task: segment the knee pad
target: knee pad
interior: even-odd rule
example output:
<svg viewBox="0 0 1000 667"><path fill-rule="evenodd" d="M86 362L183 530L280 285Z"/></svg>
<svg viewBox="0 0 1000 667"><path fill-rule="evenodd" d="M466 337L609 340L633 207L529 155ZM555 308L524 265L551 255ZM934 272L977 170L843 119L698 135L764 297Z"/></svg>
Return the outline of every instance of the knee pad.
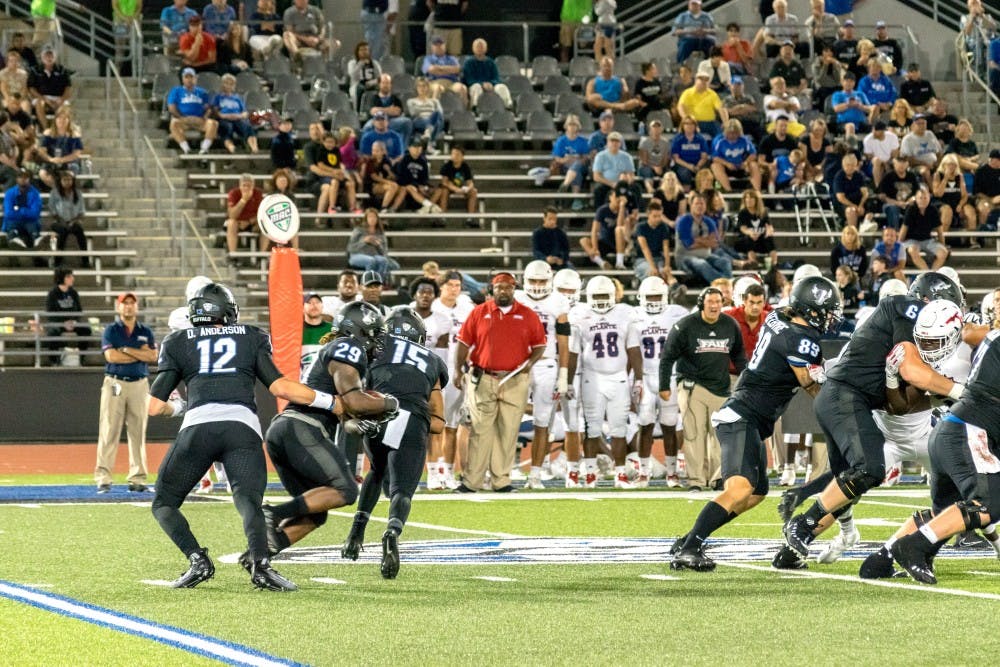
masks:
<svg viewBox="0 0 1000 667"><path fill-rule="evenodd" d="M325 524L328 518L328 513L324 511L325 512L317 512L306 515L306 518L310 520L317 528Z"/></svg>
<svg viewBox="0 0 1000 667"><path fill-rule="evenodd" d="M837 484L846 497L851 501L859 497L871 489L880 485L884 478L884 466L871 465L873 466L857 466L841 472L836 478Z"/></svg>
<svg viewBox="0 0 1000 667"><path fill-rule="evenodd" d="M974 530L983 527L981 516L982 513L990 513L986 507L971 501L962 501L956 505L960 511L967 530Z"/></svg>
<svg viewBox="0 0 1000 667"><path fill-rule="evenodd" d="M934 515L933 511L929 509L923 509L913 513L912 518L917 529L918 529L930 522Z"/></svg>

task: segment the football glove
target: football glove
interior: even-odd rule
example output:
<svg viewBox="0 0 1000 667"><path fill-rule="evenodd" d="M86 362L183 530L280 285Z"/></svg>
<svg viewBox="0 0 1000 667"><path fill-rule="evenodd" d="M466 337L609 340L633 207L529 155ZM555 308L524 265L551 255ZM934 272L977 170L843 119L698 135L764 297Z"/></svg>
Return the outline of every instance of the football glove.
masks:
<svg viewBox="0 0 1000 667"><path fill-rule="evenodd" d="M826 373L824 368L822 365L814 364L809 364L807 367L808 374L813 381L818 384L823 384L826 380Z"/></svg>
<svg viewBox="0 0 1000 667"><path fill-rule="evenodd" d="M887 388L892 389L899 389L899 369L905 357L905 349L902 343L895 345L886 358L885 368L886 384Z"/></svg>

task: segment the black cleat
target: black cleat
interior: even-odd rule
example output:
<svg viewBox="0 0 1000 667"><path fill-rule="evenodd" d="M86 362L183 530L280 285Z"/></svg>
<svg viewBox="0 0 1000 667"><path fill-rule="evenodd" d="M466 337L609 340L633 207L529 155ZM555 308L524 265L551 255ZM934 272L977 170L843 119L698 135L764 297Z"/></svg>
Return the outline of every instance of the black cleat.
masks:
<svg viewBox="0 0 1000 667"><path fill-rule="evenodd" d="M275 555L288 546L288 539L283 530L279 527L280 521L276 519L273 513L274 509L271 505L264 503L262 507L266 525L267 542L268 550L271 555Z"/></svg>
<svg viewBox="0 0 1000 667"><path fill-rule="evenodd" d="M145 484L137 483L128 483L128 492L135 493L141 493L148 492L149 488Z"/></svg>
<svg viewBox="0 0 1000 667"><path fill-rule="evenodd" d="M801 557L808 557L809 550L809 546L815 538L813 531L816 526L815 522L804 515L798 515L790 519L783 527L783 532L787 545L796 551Z"/></svg>
<svg viewBox="0 0 1000 667"><path fill-rule="evenodd" d="M772 566L776 569L785 569L789 570L808 569L808 562L795 551L786 545L783 545L775 555L772 561Z"/></svg>
<svg viewBox="0 0 1000 667"><path fill-rule="evenodd" d="M380 570L382 577L386 579L394 579L398 574L400 565L400 561L398 547L398 534L394 531L388 528L382 536L382 551L383 551Z"/></svg>
<svg viewBox="0 0 1000 667"><path fill-rule="evenodd" d="M689 534L690 533L686 533L675 540L670 549L668 553L672 556L676 556L681 550Z"/></svg>
<svg viewBox="0 0 1000 667"><path fill-rule="evenodd" d="M101 494L105 494L111 492L112 488L112 484L102 484L97 487L96 493Z"/></svg>
<svg viewBox="0 0 1000 667"><path fill-rule="evenodd" d="M474 489L467 487L463 482L458 485L453 491L453 493L460 494L464 494L477 493Z"/></svg>
<svg viewBox="0 0 1000 667"><path fill-rule="evenodd" d="M670 570L675 570L690 569L699 572L706 572L713 571L716 566L715 562L706 556L699 550L681 550L674 558L670 565Z"/></svg>
<svg viewBox="0 0 1000 667"><path fill-rule="evenodd" d="M353 561L357 561L360 553L363 549L363 532L357 535L353 528L340 552L343 559L348 559Z"/></svg>
<svg viewBox="0 0 1000 667"><path fill-rule="evenodd" d="M958 534L953 543L953 548L958 549L985 549L991 546L988 542L973 530L968 530Z"/></svg>
<svg viewBox="0 0 1000 667"><path fill-rule="evenodd" d="M859 571L859 577L863 579L878 579L893 578L899 572L894 568L892 556L884 546L877 551L867 556L861 565Z"/></svg>
<svg viewBox="0 0 1000 667"><path fill-rule="evenodd" d="M914 544L913 536L905 536L894 543L891 549L892 558L916 581L927 584L936 584L937 580L932 568L926 562L927 554Z"/></svg>
<svg viewBox="0 0 1000 667"><path fill-rule="evenodd" d="M794 488L783 490L777 509L783 524L787 524L799 504L798 491Z"/></svg>
<svg viewBox="0 0 1000 667"><path fill-rule="evenodd" d="M245 569L247 573L252 575L252 561L250 557L249 551L245 551L238 557L238 563Z"/></svg>
<svg viewBox="0 0 1000 667"><path fill-rule="evenodd" d="M271 567L270 559L263 559L252 563L250 575L252 584L259 589L274 591L294 591L298 590L297 586L292 582L281 575Z"/></svg>
<svg viewBox="0 0 1000 667"><path fill-rule="evenodd" d="M178 579L171 583L171 588L192 588L214 576L215 568L213 563L207 553L207 549L203 548L193 553L189 556L190 565L188 570L179 577Z"/></svg>

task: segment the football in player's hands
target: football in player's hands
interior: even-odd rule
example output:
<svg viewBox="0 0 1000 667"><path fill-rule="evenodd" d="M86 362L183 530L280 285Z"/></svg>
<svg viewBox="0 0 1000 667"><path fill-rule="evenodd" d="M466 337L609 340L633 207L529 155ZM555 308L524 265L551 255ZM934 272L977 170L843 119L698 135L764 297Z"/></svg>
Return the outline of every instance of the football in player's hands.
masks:
<svg viewBox="0 0 1000 667"><path fill-rule="evenodd" d="M379 430L379 422L370 419L352 418L344 421L344 428L347 433L352 435L367 436L374 435Z"/></svg>

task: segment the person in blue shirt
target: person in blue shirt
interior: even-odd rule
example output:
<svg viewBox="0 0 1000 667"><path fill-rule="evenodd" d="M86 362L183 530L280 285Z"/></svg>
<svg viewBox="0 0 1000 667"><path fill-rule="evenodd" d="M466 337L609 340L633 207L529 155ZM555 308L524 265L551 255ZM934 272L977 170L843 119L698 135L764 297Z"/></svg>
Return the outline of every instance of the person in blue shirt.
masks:
<svg viewBox="0 0 1000 667"><path fill-rule="evenodd" d="M377 141L383 142L386 149L386 154L391 163L395 164L403 157L404 149L404 144L401 134L389 129L388 117L384 111L377 111L372 117L372 128L363 132L360 140L359 149L360 154L367 156L372 156L372 145Z"/></svg>
<svg viewBox="0 0 1000 667"><path fill-rule="evenodd" d="M990 88L995 94L1000 95L1000 34L990 41L988 53L989 82Z"/></svg>
<svg viewBox="0 0 1000 667"><path fill-rule="evenodd" d="M219 124L219 135L222 139L227 152L234 153L236 148L232 137L236 137L244 141L252 153L256 154L259 150L255 129L249 122L249 113L246 108L243 96L236 92L236 78L231 74L224 74L221 79L221 91L215 97L212 103L212 107Z"/></svg>
<svg viewBox="0 0 1000 667"><path fill-rule="evenodd" d="M701 11L702 0L688 0L688 10L680 14L675 18L673 26L673 34L678 38L677 55L677 63L683 63L696 51L700 51L707 55L715 42L715 24L714 19L710 13Z"/></svg>
<svg viewBox="0 0 1000 667"><path fill-rule="evenodd" d="M180 34L188 30L189 20L199 14L187 6L187 0L173 0L173 4L164 8L160 16L160 24L165 52L169 55L176 54Z"/></svg>
<svg viewBox="0 0 1000 667"><path fill-rule="evenodd" d="M894 227L886 225L882 231L882 239L875 243L872 253L872 259L879 257L883 258L890 276L905 281L904 271L906 264L906 251L903 245L899 240L898 230Z"/></svg>
<svg viewBox="0 0 1000 667"><path fill-rule="evenodd" d="M595 212L590 234L579 239L580 246L589 259L599 268L611 271L612 265L604 259L613 254L616 260L616 267L624 270L625 246L630 234L631 225L635 223L638 216L636 210L630 209L627 183L623 183L610 192L607 203L598 208Z"/></svg>
<svg viewBox="0 0 1000 667"><path fill-rule="evenodd" d="M865 217L865 205L870 193L865 184L865 178L858 168L858 160L856 156L849 153L843 157L841 164L842 168L834 178L831 193L833 197L833 207L839 217L847 225L857 226Z"/></svg>
<svg viewBox="0 0 1000 667"><path fill-rule="evenodd" d="M614 114L610 110L606 110L600 114L598 121L598 129L589 136L589 155L592 162L596 154L605 149L607 145L607 138L613 130L614 124Z"/></svg>
<svg viewBox="0 0 1000 667"><path fill-rule="evenodd" d="M217 39L221 39L225 37L229 27L230 23L236 20L236 14L234 9L227 4L227 0L211 0L211 2L205 6L202 12L203 24L204 30Z"/></svg>
<svg viewBox="0 0 1000 667"><path fill-rule="evenodd" d="M712 145L712 160L711 171L725 192L733 192L731 178L749 178L754 190L761 190L761 173L756 159L751 159L757 152L753 142L743 132L742 125L738 119L730 119L726 124L723 132L714 138Z"/></svg>
<svg viewBox="0 0 1000 667"><path fill-rule="evenodd" d="M641 281L647 277L656 276L662 278L668 285L677 281L672 275L669 245L669 240L673 234L673 230L665 222L662 206L659 201L651 201L647 210L648 219L637 225L635 234L636 244L636 255L633 267L637 279Z"/></svg>
<svg viewBox="0 0 1000 667"><path fill-rule="evenodd" d="M444 37L437 35L432 40L431 53L425 56L420 69L430 83L432 92L435 98L439 98L442 92L449 90L459 96L465 106L468 107L468 89L459 80L462 69L458 60L455 56L447 54Z"/></svg>
<svg viewBox="0 0 1000 667"><path fill-rule="evenodd" d="M568 114L564 123L565 133L556 139L552 151L552 160L550 168L551 173L558 175L565 172L565 177L559 188L559 192L568 192L579 193L582 188L590 160L588 140L579 134L581 124L579 118L574 114ZM582 199L576 198L571 206L574 211L582 210L585 205Z"/></svg>
<svg viewBox="0 0 1000 667"><path fill-rule="evenodd" d="M9 246L19 248L38 248L45 238L41 234L40 218L42 211L42 202L40 193L31 183L31 172L22 169L16 176L16 184L4 193L4 213L1 231L7 235Z"/></svg>
<svg viewBox="0 0 1000 667"><path fill-rule="evenodd" d="M869 120L873 107L864 93L855 90L855 76L850 72L845 72L842 77L842 90L831 94L831 104L836 116L837 123L841 128L848 123L854 124L857 131L866 131L869 125Z"/></svg>
<svg viewBox="0 0 1000 667"><path fill-rule="evenodd" d="M633 159L622 147L623 139L620 133L612 131L607 140L607 147L596 155L593 162L594 198L594 205L597 209L606 202L609 193L621 180L630 185L635 182L635 172Z"/></svg>
<svg viewBox="0 0 1000 667"><path fill-rule="evenodd" d="M606 55L599 63L597 75L586 83L584 94L584 98L589 108L595 112L605 110L616 112L631 112L642 106L642 101L632 97L627 83L624 79L613 74L614 66L614 60Z"/></svg>
<svg viewBox="0 0 1000 667"><path fill-rule="evenodd" d="M207 154L218 132L218 122L210 117L212 107L209 93L196 85L196 74L194 69L187 67L182 72L182 85L174 87L169 93L166 101L170 117L169 133L171 137L178 145L184 154L188 154L191 149L185 135L188 130L196 130L204 133L199 152L203 154Z"/></svg>
<svg viewBox="0 0 1000 667"><path fill-rule="evenodd" d="M732 278L733 259L721 247L721 242L716 221L705 215L707 207L705 197L700 193L693 193L690 199L690 212L679 218L676 227L677 243L675 249L678 266L690 275L699 277L708 284L719 278Z"/></svg>
<svg viewBox="0 0 1000 667"><path fill-rule="evenodd" d="M534 230L532 234L532 251L534 259L546 261L552 267L553 271L573 267L569 260L570 250L569 240L565 231L558 227L558 210L550 205L544 210L542 225Z"/></svg>
<svg viewBox="0 0 1000 667"><path fill-rule="evenodd" d="M879 111L889 112L898 96L897 90L891 81L882 71L881 63L873 58L868 61L868 74L858 82L858 91L866 97L869 103L877 107Z"/></svg>
<svg viewBox="0 0 1000 667"><path fill-rule="evenodd" d="M681 131L673 138L671 146L671 154L674 170L680 182L689 190L694 181L695 174L706 165L709 161L712 148L707 139L697 131L697 124L693 118L687 117L681 121Z"/></svg>

